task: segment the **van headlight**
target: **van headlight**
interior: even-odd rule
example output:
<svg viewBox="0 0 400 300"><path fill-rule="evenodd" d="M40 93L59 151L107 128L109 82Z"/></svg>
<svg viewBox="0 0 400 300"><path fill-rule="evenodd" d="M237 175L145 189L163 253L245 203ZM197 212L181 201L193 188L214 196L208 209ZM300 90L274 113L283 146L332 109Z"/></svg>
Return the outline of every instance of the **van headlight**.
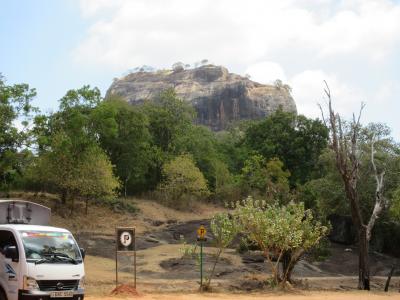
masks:
<svg viewBox="0 0 400 300"><path fill-rule="evenodd" d="M80 289L84 289L85 283L85 276L83 276L79 281L78 289L79 288Z"/></svg>
<svg viewBox="0 0 400 300"><path fill-rule="evenodd" d="M26 276L24 276L23 281L23 289L26 290L32 291L33 290L39 290L39 287L36 280L34 278Z"/></svg>

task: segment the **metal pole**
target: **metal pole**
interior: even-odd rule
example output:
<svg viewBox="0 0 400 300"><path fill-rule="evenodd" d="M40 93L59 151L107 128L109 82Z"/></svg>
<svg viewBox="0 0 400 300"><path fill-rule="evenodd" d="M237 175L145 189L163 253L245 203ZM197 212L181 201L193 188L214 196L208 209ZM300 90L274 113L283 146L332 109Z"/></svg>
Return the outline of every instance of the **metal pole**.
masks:
<svg viewBox="0 0 400 300"><path fill-rule="evenodd" d="M202 291L203 285L203 241L200 241L200 278L201 276L200 281L200 288Z"/></svg>
<svg viewBox="0 0 400 300"><path fill-rule="evenodd" d="M118 243L117 228L116 231L116 239L115 256L115 262L116 278L116 289L118 286Z"/></svg>
<svg viewBox="0 0 400 300"><path fill-rule="evenodd" d="M137 274L136 265L136 233L134 228L134 288L136 289Z"/></svg>

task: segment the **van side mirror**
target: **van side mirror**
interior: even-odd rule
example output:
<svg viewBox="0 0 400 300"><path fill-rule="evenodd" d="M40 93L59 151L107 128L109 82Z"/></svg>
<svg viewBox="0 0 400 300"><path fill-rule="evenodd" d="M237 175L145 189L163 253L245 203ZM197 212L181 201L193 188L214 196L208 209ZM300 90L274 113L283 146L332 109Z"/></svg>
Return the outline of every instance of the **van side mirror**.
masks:
<svg viewBox="0 0 400 300"><path fill-rule="evenodd" d="M19 261L19 257L17 247L15 246L6 246L3 252L5 257L12 260L13 262L17 262Z"/></svg>
<svg viewBox="0 0 400 300"><path fill-rule="evenodd" d="M83 260L85 259L86 253L86 252L84 248L80 248L81 255Z"/></svg>

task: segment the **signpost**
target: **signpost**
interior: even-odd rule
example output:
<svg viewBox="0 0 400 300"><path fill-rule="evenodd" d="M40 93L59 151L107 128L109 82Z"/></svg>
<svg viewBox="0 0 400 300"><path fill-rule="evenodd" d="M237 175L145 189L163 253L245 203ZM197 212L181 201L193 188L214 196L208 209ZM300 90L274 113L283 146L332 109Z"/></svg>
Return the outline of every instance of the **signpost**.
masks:
<svg viewBox="0 0 400 300"><path fill-rule="evenodd" d="M206 241L206 234L207 232L205 227L203 226L205 225L201 225L197 230L197 241L201 242L200 243L200 290L204 289L203 288L203 242Z"/></svg>
<svg viewBox="0 0 400 300"><path fill-rule="evenodd" d="M118 253L133 253L134 261L134 286L136 289L136 243L135 228L131 227L117 227L116 230L116 250L115 254L116 268L116 286L118 286Z"/></svg>

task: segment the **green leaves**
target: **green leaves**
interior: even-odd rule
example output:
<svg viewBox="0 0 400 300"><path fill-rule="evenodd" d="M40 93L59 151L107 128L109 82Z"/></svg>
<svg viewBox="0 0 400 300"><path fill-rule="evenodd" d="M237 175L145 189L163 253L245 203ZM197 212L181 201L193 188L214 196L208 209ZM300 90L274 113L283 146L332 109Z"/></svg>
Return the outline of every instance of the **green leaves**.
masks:
<svg viewBox="0 0 400 300"><path fill-rule="evenodd" d="M177 139L186 134L194 119L194 109L187 103L183 100L178 98L177 97L173 89L168 89L160 94L157 98L147 102L144 104L143 109L144 113L148 116L149 124L149 130L152 135L154 144L167 154L175 153L177 145Z"/></svg>
<svg viewBox="0 0 400 300"><path fill-rule="evenodd" d="M214 243L217 248L224 249L229 246L237 234L238 233L238 229L235 218L226 213L219 213L214 215L210 223L211 230L214 236Z"/></svg>
<svg viewBox="0 0 400 300"><path fill-rule="evenodd" d="M276 157L282 161L291 174L290 181L292 187L299 183L301 184L312 178L312 174L315 169L315 165L322 150L326 148L328 139L328 131L321 121L309 119L304 116L285 112L279 110L260 122L255 122L245 131L244 143L251 149L262 155L265 159L269 160Z"/></svg>
<svg viewBox="0 0 400 300"><path fill-rule="evenodd" d="M88 85L84 85L82 88L74 90L69 90L64 97L60 99L60 110L63 111L70 109L75 108L87 109L96 107L102 100L100 90L96 87L92 88Z"/></svg>
<svg viewBox="0 0 400 300"><path fill-rule="evenodd" d="M236 203L234 213L240 231L258 244L270 261L269 257L270 253L276 254L278 258L276 265L272 265L273 276L277 280L284 277L278 276L279 269L277 268L280 259L284 253L294 253L296 252L303 253L318 243L321 238L327 234L328 228L315 221L310 210L305 210L303 202L297 204L292 202L285 206L280 206L277 204L268 204L263 200L256 200L249 197L246 199Z"/></svg>
<svg viewBox="0 0 400 300"><path fill-rule="evenodd" d="M269 201L269 203L278 203L285 204L289 202L291 198L289 183L289 179L290 173L283 169L283 164L279 159L275 158L267 162L261 155L254 155L245 161L241 176L241 185L243 190L248 194L262 197Z"/></svg>
<svg viewBox="0 0 400 300"><path fill-rule="evenodd" d="M94 130L97 134L99 145L108 153L110 158L116 169L116 173L120 178L123 183L125 197L128 191L133 191L142 185L146 184L146 177L150 168L154 165L155 155L154 150L151 146L151 137L148 128L149 122L147 116L141 112L138 108L122 100L114 98L103 102L94 109L90 116Z"/></svg>
<svg viewBox="0 0 400 300"><path fill-rule="evenodd" d="M178 209L184 209L189 207L191 203L191 200L206 198L208 197L210 193L208 189L206 180L200 170L195 165L191 156L186 154L184 154L177 157L168 163L164 164L162 172L164 179L158 188L159 193L163 196L164 202L169 205Z"/></svg>
<svg viewBox="0 0 400 300"><path fill-rule="evenodd" d="M0 179L1 177L0 189L8 190L11 184L16 178L22 174L23 164L22 156L18 153L21 147L29 145L30 140L28 127L32 112L36 112L38 110L31 105L31 101L36 95L36 90L31 88L26 84L7 85L0 73ZM18 122L21 126L17 127Z"/></svg>

